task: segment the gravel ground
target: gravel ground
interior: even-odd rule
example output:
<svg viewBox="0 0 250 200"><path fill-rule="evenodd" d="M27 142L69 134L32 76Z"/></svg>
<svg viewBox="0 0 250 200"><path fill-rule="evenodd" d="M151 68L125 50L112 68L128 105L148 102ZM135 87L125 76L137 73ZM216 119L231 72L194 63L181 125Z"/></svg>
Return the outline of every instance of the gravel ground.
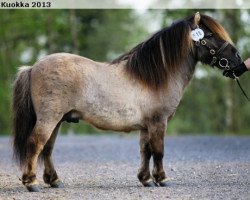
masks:
<svg viewBox="0 0 250 200"><path fill-rule="evenodd" d="M0 138L0 200L11 199L20 199L24 200L33 199L59 200L106 199L127 199L131 200L144 199L173 199L177 200L194 199L200 200L205 199L221 199L225 200L232 199L250 199L250 137L202 137L198 136L166 137L164 162L167 175L172 178L172 185L167 188L144 188L139 182L136 177L140 161L139 154L138 136L128 135L103 135L99 136L60 136L57 140L54 155L55 164L60 178L65 182L65 189L52 189L42 183L42 166L38 170L38 178L41 182L42 188L40 193L28 193L19 180L21 174L18 168L11 160L11 143L10 138L4 137Z"/></svg>

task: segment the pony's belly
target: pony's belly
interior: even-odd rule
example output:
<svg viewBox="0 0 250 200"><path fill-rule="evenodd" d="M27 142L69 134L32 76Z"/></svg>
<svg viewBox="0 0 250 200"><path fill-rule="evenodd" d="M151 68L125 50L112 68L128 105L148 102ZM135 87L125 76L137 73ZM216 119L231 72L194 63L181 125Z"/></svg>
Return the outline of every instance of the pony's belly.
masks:
<svg viewBox="0 0 250 200"><path fill-rule="evenodd" d="M109 113L90 113L89 115L87 114L84 115L84 120L88 122L98 128L104 130L109 130L118 131L129 132L134 130L138 130L143 128L143 125L139 116L135 114L134 115L130 115L124 116L115 112L110 111Z"/></svg>
<svg viewBox="0 0 250 200"><path fill-rule="evenodd" d="M143 129L142 125L138 124L116 124L103 121L104 122L98 123L96 122L98 121L87 121L91 124L97 128L103 130L117 131L124 132L129 132L138 130Z"/></svg>

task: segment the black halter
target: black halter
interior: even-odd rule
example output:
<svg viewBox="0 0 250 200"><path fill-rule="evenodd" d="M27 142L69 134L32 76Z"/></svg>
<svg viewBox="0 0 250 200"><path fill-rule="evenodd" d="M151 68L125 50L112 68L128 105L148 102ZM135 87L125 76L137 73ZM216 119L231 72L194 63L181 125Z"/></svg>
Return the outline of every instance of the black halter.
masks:
<svg viewBox="0 0 250 200"><path fill-rule="evenodd" d="M220 53L224 51L230 43L228 42L224 42L220 48L217 51L209 46L206 41L206 40L203 39L199 41L194 42L196 43L194 44L198 47L201 45L206 47L209 51L209 52L212 56L212 59L209 65L212 66L214 66L218 61L218 65L224 70L223 74L224 76L225 72L230 73L231 76L227 76L235 80L237 83L244 96L245 96L248 101L250 101L250 99L242 87L239 80L239 75L238 77L235 73L235 68L237 68L237 66L233 68L229 66L229 64L228 59L220 56ZM203 37L206 38L206 37L207 36Z"/></svg>

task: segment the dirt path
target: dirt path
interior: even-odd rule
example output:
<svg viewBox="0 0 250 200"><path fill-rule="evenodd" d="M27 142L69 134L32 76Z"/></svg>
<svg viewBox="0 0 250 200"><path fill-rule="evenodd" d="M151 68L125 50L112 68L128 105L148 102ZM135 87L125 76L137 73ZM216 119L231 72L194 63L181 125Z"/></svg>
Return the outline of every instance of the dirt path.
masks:
<svg viewBox="0 0 250 200"><path fill-rule="evenodd" d="M58 173L65 184L65 189L52 189L43 184L41 192L37 193L31 193L27 192L18 179L21 175L19 170L11 160L10 138L0 138L0 200L11 199L20 199L24 200L31 199L58 199L62 200L103 199L168 199L195 199L199 200L204 199L250 199L250 137L167 137L165 147L165 156L164 160L166 172L172 179L172 186L168 188L143 188L136 177L137 172L139 165L139 153L138 136L101 135L103 136L59 136L54 153L54 157ZM38 179L42 181L42 167L38 171Z"/></svg>

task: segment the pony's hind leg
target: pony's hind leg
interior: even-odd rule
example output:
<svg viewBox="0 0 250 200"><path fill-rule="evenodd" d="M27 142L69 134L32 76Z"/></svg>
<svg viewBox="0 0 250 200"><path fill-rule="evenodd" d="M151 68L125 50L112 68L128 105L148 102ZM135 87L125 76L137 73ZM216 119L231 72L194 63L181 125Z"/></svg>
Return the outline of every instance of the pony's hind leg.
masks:
<svg viewBox="0 0 250 200"><path fill-rule="evenodd" d="M149 166L151 155L151 151L149 141L149 134L147 130L141 130L140 135L140 148L141 160L141 164L140 168L138 172L138 178L142 184L146 187L152 187L157 186L154 182L150 174Z"/></svg>
<svg viewBox="0 0 250 200"><path fill-rule="evenodd" d="M60 121L57 125L48 141L44 147L44 148L41 154L42 158L44 161L44 165L45 167L43 176L44 182L48 184L52 187L57 188L63 188L64 186L61 180L59 179L53 164L52 158L51 156L56 138L58 133L59 128L60 128L61 123Z"/></svg>
<svg viewBox="0 0 250 200"><path fill-rule="evenodd" d="M42 151L45 144L46 144L50 137L59 120L56 122L47 120L45 121L40 121L38 120L27 142L27 147L26 152L27 150L27 156L25 164L23 167L23 171L22 182L30 192L35 192L39 191L38 182L36 178L36 172L38 157L41 152Z"/></svg>

